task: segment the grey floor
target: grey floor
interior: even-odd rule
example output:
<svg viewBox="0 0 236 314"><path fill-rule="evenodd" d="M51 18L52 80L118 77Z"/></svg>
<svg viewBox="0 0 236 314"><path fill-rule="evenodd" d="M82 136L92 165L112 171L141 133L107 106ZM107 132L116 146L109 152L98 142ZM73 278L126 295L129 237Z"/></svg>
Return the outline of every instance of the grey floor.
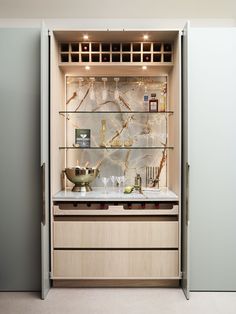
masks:
<svg viewBox="0 0 236 314"><path fill-rule="evenodd" d="M135 288L131 289L125 288L121 289L117 288L111 289L79 288L81 289L51 289L47 298L45 301L40 301L38 293L20 292L0 292L0 313L3 314L64 314L119 314L155 314L179 314L177 313L186 314L236 314L236 293L232 292L191 292L191 298L188 302L183 295L182 290L178 289Z"/></svg>

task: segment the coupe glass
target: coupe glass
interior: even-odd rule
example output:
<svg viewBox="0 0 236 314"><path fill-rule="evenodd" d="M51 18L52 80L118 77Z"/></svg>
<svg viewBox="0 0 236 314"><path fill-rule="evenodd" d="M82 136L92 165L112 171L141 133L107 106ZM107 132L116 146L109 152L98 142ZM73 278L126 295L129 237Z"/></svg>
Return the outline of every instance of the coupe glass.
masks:
<svg viewBox="0 0 236 314"><path fill-rule="evenodd" d="M104 185L105 193L106 195L107 191L107 185L110 179L108 178L110 177L102 177L101 179Z"/></svg>

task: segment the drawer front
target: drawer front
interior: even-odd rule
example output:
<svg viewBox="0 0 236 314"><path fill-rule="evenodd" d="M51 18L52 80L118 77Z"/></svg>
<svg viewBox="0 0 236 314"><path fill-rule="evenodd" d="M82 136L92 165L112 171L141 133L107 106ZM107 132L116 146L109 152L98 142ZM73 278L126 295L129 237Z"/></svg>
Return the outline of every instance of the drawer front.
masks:
<svg viewBox="0 0 236 314"><path fill-rule="evenodd" d="M106 221L108 222L101 221L56 221L54 224L54 248L178 248L178 221L148 221L144 222L134 221Z"/></svg>
<svg viewBox="0 0 236 314"><path fill-rule="evenodd" d="M101 204L88 204L78 203L74 204L68 203L63 204L55 205L53 207L53 212L55 216L92 216L96 215L103 216L133 216L131 215L141 216L145 215L147 216L152 215L150 216L156 215L160 216L161 215L178 215L179 211L178 205L162 204L157 208L154 203L146 205L146 209L143 209L141 204L133 204L131 209L124 205L106 205L101 208Z"/></svg>
<svg viewBox="0 0 236 314"><path fill-rule="evenodd" d="M159 278L169 278L178 277L178 250L136 250L132 251L122 250L82 250L78 251L74 250L54 250L53 269L53 279L60 279L111 279L115 278L123 279L134 278L132 279Z"/></svg>

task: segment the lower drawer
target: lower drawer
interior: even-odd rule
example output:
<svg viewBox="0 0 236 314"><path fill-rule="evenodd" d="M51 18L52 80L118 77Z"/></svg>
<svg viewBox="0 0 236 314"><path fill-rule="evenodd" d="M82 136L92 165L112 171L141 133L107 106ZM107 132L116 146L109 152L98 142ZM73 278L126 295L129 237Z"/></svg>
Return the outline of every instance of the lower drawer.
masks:
<svg viewBox="0 0 236 314"><path fill-rule="evenodd" d="M141 248L178 248L178 221L106 221L108 222L100 221L54 221L54 248L89 248L93 249L98 248Z"/></svg>
<svg viewBox="0 0 236 314"><path fill-rule="evenodd" d="M179 276L178 269L179 269L178 260L178 250L131 250L133 251L124 250L54 250L53 267L53 279L117 279L135 279L175 278Z"/></svg>

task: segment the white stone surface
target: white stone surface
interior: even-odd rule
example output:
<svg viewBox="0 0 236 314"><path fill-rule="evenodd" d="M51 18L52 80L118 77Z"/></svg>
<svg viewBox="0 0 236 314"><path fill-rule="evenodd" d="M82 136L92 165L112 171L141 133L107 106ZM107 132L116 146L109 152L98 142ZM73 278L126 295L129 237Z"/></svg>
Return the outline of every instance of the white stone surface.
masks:
<svg viewBox="0 0 236 314"><path fill-rule="evenodd" d="M178 196L173 192L167 188L164 188L157 192L151 191L145 191L141 194L137 192L133 192L130 194L126 194L122 192L117 189L108 188L106 194L104 188L93 188L93 191L89 192L73 192L69 189L61 191L54 195L53 201L126 201L131 200L140 201L138 200L145 201L178 201Z"/></svg>

